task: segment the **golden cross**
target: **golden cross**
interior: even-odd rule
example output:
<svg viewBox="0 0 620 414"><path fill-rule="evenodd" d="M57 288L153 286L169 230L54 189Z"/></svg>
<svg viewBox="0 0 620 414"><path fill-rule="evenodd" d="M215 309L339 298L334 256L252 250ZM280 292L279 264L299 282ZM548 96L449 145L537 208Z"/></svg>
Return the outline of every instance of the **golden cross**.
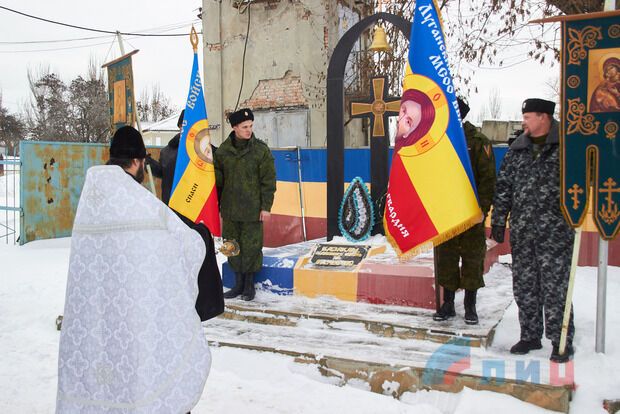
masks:
<svg viewBox="0 0 620 414"><path fill-rule="evenodd" d="M620 213L616 204L613 200L613 193L620 193L620 188L613 188L618 184L610 177L604 182L603 186L606 188L597 190L601 193L607 193L605 197L607 204L607 208L603 205L599 214L606 223L611 225L620 215Z"/></svg>
<svg viewBox="0 0 620 414"><path fill-rule="evenodd" d="M610 177L605 181L606 182L602 185L607 188L603 189L599 189L598 191L602 193L607 193L606 197L605 198L607 202L607 206L609 210L615 202L612 199L612 194L616 192L620 192L620 188L613 188L618 184Z"/></svg>
<svg viewBox="0 0 620 414"><path fill-rule="evenodd" d="M578 209L579 205L579 200L578 195L583 193L584 192L582 188L580 188L580 186L576 184L574 184L568 191L568 193L572 195L571 198L573 202L573 209Z"/></svg>
<svg viewBox="0 0 620 414"><path fill-rule="evenodd" d="M371 95L370 100L359 102L351 102L350 111L352 118L358 118L371 117L372 137L382 137L386 135L384 123L384 119L391 114L398 115L400 108L400 98L388 96L387 79L383 77L372 78L371 89Z"/></svg>

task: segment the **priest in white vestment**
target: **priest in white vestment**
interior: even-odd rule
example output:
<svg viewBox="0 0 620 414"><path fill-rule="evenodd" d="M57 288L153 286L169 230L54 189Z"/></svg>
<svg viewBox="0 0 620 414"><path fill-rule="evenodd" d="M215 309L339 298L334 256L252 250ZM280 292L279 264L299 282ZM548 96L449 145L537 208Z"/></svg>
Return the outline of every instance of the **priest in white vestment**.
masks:
<svg viewBox="0 0 620 414"><path fill-rule="evenodd" d="M145 150L141 135L132 127L124 127L115 132L110 149L111 165L93 167L88 170L74 221L64 314L60 340L57 404L56 413L104 413L183 414L189 412L200 399L210 368L211 357L195 306L197 294L197 275L205 255L205 246L200 236L188 227L165 205L138 183L143 177Z"/></svg>

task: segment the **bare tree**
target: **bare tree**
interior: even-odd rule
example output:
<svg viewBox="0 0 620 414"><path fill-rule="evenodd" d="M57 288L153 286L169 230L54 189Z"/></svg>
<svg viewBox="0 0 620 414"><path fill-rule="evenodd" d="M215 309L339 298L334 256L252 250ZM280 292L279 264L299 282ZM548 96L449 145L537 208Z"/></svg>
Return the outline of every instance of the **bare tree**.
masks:
<svg viewBox="0 0 620 414"><path fill-rule="evenodd" d="M98 68L100 67L95 60L91 58L86 78L79 76L72 81L69 87L69 102L70 108L74 121L69 126L70 131L73 139L80 142L106 142L110 136L109 125L109 111L108 107L106 86L103 79L103 72Z"/></svg>
<svg viewBox="0 0 620 414"><path fill-rule="evenodd" d="M63 81L54 73L50 72L49 67L40 67L37 71L29 70L27 75L32 95L31 101L27 108L26 117L27 126L34 139L39 140L49 140L53 141L62 140L70 140L69 127L67 122L70 117L67 95L67 87Z"/></svg>
<svg viewBox="0 0 620 414"><path fill-rule="evenodd" d="M48 67L40 67L38 71L28 70L28 76L32 97L25 110L26 125L33 139L38 140L92 142L105 142L109 137L107 93L102 73L98 71L96 62L91 60L86 77L78 76L68 85L63 82L57 74L51 72Z"/></svg>
<svg viewBox="0 0 620 414"><path fill-rule="evenodd" d="M485 103L483 103L480 107L479 109L478 116L477 120L479 124L482 124L484 120L488 118L488 113L487 104Z"/></svg>
<svg viewBox="0 0 620 414"><path fill-rule="evenodd" d="M489 114L492 119L500 119L502 114L502 101L499 89L495 87L490 91L488 105Z"/></svg>
<svg viewBox="0 0 620 414"><path fill-rule="evenodd" d="M155 84L151 86L150 92L148 89L144 89L140 95L140 99L136 104L139 116L141 121L150 122L156 122L169 117L174 113L178 111L177 107L170 104L170 99L162 93L159 84Z"/></svg>
<svg viewBox="0 0 620 414"><path fill-rule="evenodd" d="M3 106L1 90L0 93L0 142L6 146L9 154L16 153L16 149L18 146L19 140L24 138L26 128L19 116L9 113L8 109Z"/></svg>
<svg viewBox="0 0 620 414"><path fill-rule="evenodd" d="M546 88L547 86L546 93L547 97L550 99L555 101L558 100L560 93L560 85L559 76L549 78L545 83Z"/></svg>
<svg viewBox="0 0 620 414"><path fill-rule="evenodd" d="M440 0L438 1L444 23L444 31L450 44L452 73L459 88L466 94L476 87L470 84L470 76L464 71L458 70L461 62L504 66L508 64L500 51L515 46L527 47L521 57L522 61L534 59L542 63L548 61L558 61L560 52L558 48L559 30L556 25L529 25L530 20L563 14L572 14L599 11L603 9L603 0ZM390 93L397 94L401 93L401 84L394 79L402 79L409 43L395 26L385 25L386 33L394 50L376 55L361 56L358 60L360 80L352 83L356 89L346 92L351 95L362 94L368 90L366 79L379 74L388 76L393 81ZM415 0L403 0L390 2L381 1L381 10L400 16L411 21L415 10ZM379 11L379 0L372 0L362 12L363 17Z"/></svg>

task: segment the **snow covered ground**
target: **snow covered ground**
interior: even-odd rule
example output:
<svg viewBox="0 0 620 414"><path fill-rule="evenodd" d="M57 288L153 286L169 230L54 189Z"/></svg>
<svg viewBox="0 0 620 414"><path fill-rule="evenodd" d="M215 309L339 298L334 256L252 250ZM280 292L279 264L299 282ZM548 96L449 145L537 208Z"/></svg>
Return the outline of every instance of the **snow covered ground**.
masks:
<svg viewBox="0 0 620 414"><path fill-rule="evenodd" d="M0 243L13 243L19 235L19 212L15 211L10 211L1 207L8 207L12 208L19 207L20 203L19 196L19 166L10 164L4 164L4 174L0 175ZM7 157L6 161L13 161L14 157Z"/></svg>
<svg viewBox="0 0 620 414"><path fill-rule="evenodd" d="M542 413L547 411L505 395L467 389L459 394L432 392L405 393L400 400L369 392L365 383L350 383L344 386L337 385L333 379L322 377L316 367L296 364L291 357L230 348L212 348L213 365L203 396L193 413L239 413L251 410L255 413L433 413L496 413L500 407L503 414L520 413ZM70 238L33 242L21 247L0 243L0 413L53 413L55 404L58 342L59 334L53 321L63 310ZM596 268L578 268L574 302L577 332L574 372L577 387L570 413L604 413L601 400L620 398L620 300L615 300L620 294L620 268L610 267L609 271L607 319L607 352L603 355L594 353L596 290ZM493 346L486 351L494 357L505 352L518 338L517 308L513 303L507 310L505 317L498 327ZM541 359L548 358L550 343L544 340L544 349L536 352Z"/></svg>

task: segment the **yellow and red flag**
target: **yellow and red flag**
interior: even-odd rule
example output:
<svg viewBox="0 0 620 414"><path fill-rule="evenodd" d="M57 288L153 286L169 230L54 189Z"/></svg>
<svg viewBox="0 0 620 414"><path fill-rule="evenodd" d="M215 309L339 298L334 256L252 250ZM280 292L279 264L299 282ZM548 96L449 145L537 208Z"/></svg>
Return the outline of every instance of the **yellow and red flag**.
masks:
<svg viewBox="0 0 620 414"><path fill-rule="evenodd" d="M410 256L416 254L425 248L442 243L482 221L482 213L479 207L474 180L447 58L446 46L438 8L434 0L417 0L411 33L408 61L403 87L397 134L386 199L384 222L387 237L399 255Z"/></svg>
<svg viewBox="0 0 620 414"><path fill-rule="evenodd" d="M174 176L169 204L171 208L196 223L204 223L213 235L219 237L221 234L217 193L215 185L215 176L213 162L213 154L209 132L209 126L203 90L199 72L197 52L194 50L194 55L192 72L179 145Z"/></svg>

